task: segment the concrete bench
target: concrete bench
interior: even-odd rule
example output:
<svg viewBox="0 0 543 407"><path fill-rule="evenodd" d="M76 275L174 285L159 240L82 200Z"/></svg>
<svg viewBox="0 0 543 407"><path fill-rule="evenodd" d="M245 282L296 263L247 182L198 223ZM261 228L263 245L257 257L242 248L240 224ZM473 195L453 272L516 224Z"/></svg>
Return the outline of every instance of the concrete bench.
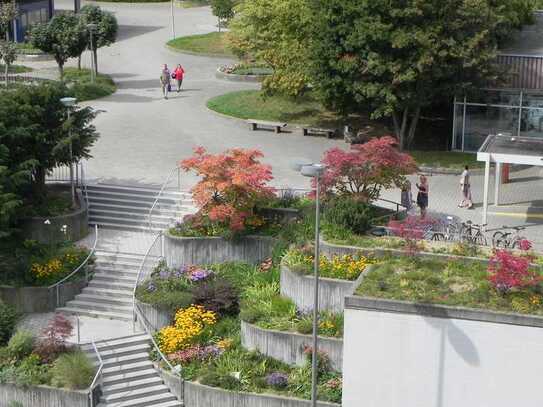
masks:
<svg viewBox="0 0 543 407"><path fill-rule="evenodd" d="M307 136L311 134L316 135L324 135L328 138L333 138L334 134L335 135L336 131L335 129L319 128L303 127L302 130L304 136Z"/></svg>
<svg viewBox="0 0 543 407"><path fill-rule="evenodd" d="M288 125L286 123L276 122L264 121L250 119L246 121L250 124L253 131L257 130L257 127L273 128L276 133L280 133L282 128L284 128Z"/></svg>

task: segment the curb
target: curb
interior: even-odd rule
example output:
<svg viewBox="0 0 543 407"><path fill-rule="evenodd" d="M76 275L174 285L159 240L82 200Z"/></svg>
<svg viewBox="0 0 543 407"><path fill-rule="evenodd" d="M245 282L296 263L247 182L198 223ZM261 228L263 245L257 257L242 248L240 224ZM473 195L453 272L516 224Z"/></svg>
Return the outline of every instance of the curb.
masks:
<svg viewBox="0 0 543 407"><path fill-rule="evenodd" d="M169 45L166 42L165 47L165 48L170 51L179 54L184 54L186 55L197 56L213 58L231 60L236 60L235 56L231 55L232 56L210 53L202 53L185 50L178 49Z"/></svg>
<svg viewBox="0 0 543 407"><path fill-rule="evenodd" d="M261 82L270 75L247 75L231 74L223 72L219 67L215 73L215 77L222 80L236 82L244 82L259 83Z"/></svg>

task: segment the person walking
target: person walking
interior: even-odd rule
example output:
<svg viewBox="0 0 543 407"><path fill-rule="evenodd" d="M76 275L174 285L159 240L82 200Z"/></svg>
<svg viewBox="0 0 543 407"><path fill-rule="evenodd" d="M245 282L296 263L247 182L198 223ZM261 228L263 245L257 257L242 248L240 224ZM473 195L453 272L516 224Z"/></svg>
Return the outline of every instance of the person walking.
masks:
<svg viewBox="0 0 543 407"><path fill-rule="evenodd" d="M177 92L180 92L185 72L181 64L178 64L176 68L172 74L172 78L176 80L177 88Z"/></svg>
<svg viewBox="0 0 543 407"><path fill-rule="evenodd" d="M461 191L462 195L462 199L458 207L465 207L468 209L472 209L473 205L472 201L471 190L470 180L469 167L466 165L461 175L460 182Z"/></svg>
<svg viewBox="0 0 543 407"><path fill-rule="evenodd" d="M171 89L170 76L170 71L168 68L167 64L164 64L160 77L160 81L164 99L168 99L168 93Z"/></svg>
<svg viewBox="0 0 543 407"><path fill-rule="evenodd" d="M406 180L406 182L402 185L401 192L401 205L406 208L407 212L410 212L413 206L412 195L412 186L410 181Z"/></svg>
<svg viewBox="0 0 543 407"><path fill-rule="evenodd" d="M417 200L417 205L419 206L421 213L421 218L423 219L425 218L428 205L429 187L427 177L424 175L420 175L420 185L418 182L416 185L418 189Z"/></svg>

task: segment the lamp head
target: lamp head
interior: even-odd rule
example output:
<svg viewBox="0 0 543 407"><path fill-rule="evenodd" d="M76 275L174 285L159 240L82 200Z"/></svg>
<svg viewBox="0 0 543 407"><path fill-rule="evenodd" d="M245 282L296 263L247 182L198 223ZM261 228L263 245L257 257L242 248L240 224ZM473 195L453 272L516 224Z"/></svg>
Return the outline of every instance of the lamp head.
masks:
<svg viewBox="0 0 543 407"><path fill-rule="evenodd" d="M60 99L61 103L66 107L70 107L75 105L77 103L77 99L73 97L65 97Z"/></svg>
<svg viewBox="0 0 543 407"><path fill-rule="evenodd" d="M316 177L320 177L323 173L326 167L322 164L310 164L312 165L308 165L302 166L301 171L300 171L303 176L314 178Z"/></svg>
<svg viewBox="0 0 543 407"><path fill-rule="evenodd" d="M313 164L312 162L306 159L300 158L301 159L297 159L291 163L290 168L291 166L291 169L297 172L300 172L304 166L309 166Z"/></svg>
<svg viewBox="0 0 543 407"><path fill-rule="evenodd" d="M86 25L87 29L90 31L95 31L97 28L98 27L97 24L93 23L90 23Z"/></svg>

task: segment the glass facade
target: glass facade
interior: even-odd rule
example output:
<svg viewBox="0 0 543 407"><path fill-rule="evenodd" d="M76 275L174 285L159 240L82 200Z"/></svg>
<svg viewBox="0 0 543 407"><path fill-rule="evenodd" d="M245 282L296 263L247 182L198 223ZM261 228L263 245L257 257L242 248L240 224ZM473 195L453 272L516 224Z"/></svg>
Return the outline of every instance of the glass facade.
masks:
<svg viewBox="0 0 543 407"><path fill-rule="evenodd" d="M499 134L528 137L543 137L543 93L530 91L494 90L486 90L471 98L455 99L454 108L453 143L452 148L459 151L476 152L489 134Z"/></svg>

